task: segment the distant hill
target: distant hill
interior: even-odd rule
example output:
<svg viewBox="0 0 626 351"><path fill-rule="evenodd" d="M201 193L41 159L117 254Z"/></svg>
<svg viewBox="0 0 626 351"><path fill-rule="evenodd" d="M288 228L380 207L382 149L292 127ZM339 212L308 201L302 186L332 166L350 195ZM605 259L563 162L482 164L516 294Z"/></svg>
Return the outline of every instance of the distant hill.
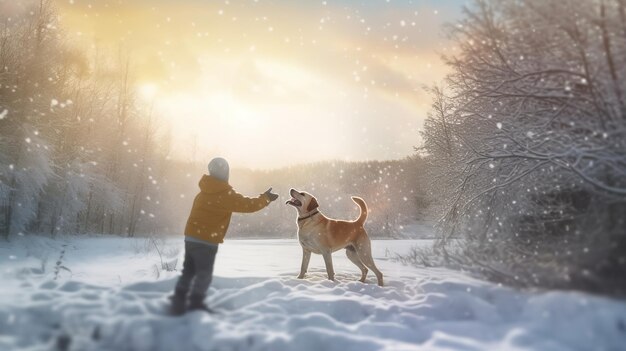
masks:
<svg viewBox="0 0 626 351"><path fill-rule="evenodd" d="M367 202L370 212L366 225L372 237L385 238L404 237L403 226L427 219L426 211L430 202L422 185L421 158L407 158L402 160L359 162L333 161L294 166L270 171L233 170L231 183L239 191L245 194L254 195L265 190L270 186L281 196L278 204L274 204L266 210L250 215L234 215L229 237L255 237L267 235L273 237L294 237L296 230L295 220L297 211L283 203L289 199L289 188L307 191L317 197L320 206L320 210L327 215L334 218L351 220L357 218L359 211L358 206L351 200L351 196L360 196Z"/></svg>

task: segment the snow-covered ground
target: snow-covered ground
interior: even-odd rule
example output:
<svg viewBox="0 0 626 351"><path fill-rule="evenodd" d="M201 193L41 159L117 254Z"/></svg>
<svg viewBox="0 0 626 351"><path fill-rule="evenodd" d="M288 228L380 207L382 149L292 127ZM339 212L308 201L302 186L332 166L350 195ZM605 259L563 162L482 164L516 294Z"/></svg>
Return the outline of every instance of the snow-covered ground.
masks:
<svg viewBox="0 0 626 351"><path fill-rule="evenodd" d="M164 270L154 244L159 248L165 264L182 258L182 240L159 241L97 237L93 238L51 240L40 238L21 238L10 243L0 243L0 350L272 350L341 350L626 350L626 303L576 292L521 292L471 278L458 271L407 267L388 259L395 253L404 252L414 245L429 245L429 241L373 241L374 257L384 274L387 286L378 288L372 275L365 285L357 281L358 271L340 251L333 256L338 282L326 281L321 257L313 256L307 280L297 280L301 250L295 240L226 241L218 253L216 275L207 303L220 312L214 315L196 312L180 317L165 316L166 297L173 288L178 272Z"/></svg>

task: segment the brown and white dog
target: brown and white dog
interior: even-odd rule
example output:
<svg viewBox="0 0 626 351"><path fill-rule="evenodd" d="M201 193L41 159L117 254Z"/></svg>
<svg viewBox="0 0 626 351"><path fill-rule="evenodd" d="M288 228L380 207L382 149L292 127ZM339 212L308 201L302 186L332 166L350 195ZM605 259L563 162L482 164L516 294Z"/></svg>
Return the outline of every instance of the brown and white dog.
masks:
<svg viewBox="0 0 626 351"><path fill-rule="evenodd" d="M347 256L361 271L361 282L365 281L369 268L376 274L378 285L383 286L383 275L375 265L372 257L370 240L363 226L367 216L367 206L363 199L356 197L351 198L360 207L361 213L356 221L343 221L330 219L319 212L317 199L309 193L301 192L291 189L290 194L292 198L285 203L296 208L298 212L298 238L303 250L303 255L300 274L297 278L302 279L307 271L310 258L312 252L323 256L329 280L334 280L334 272L331 253L345 248Z"/></svg>

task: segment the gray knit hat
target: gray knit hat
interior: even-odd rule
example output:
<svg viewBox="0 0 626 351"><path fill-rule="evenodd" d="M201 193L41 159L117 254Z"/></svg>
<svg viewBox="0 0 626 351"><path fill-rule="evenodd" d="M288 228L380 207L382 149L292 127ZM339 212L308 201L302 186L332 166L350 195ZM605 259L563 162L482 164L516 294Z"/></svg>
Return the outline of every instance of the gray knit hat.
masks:
<svg viewBox="0 0 626 351"><path fill-rule="evenodd" d="M211 160L208 166L209 175L213 177L227 182L229 178L229 165L226 159L218 157Z"/></svg>

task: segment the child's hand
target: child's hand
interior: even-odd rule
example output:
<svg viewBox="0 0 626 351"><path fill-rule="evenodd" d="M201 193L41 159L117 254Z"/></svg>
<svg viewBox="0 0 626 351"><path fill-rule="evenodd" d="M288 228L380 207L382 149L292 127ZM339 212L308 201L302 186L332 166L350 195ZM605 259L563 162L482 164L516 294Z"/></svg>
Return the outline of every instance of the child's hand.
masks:
<svg viewBox="0 0 626 351"><path fill-rule="evenodd" d="M276 201L274 200L278 199L279 195L272 193L272 188L270 188L263 194L267 195L270 201L271 202Z"/></svg>

